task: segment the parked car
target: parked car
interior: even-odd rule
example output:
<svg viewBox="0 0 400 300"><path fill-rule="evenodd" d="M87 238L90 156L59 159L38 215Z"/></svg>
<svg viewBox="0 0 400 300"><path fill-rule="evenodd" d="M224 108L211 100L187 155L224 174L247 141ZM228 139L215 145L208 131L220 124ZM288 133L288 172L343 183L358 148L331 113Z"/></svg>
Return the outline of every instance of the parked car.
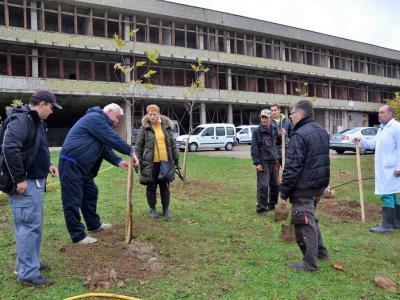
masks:
<svg viewBox="0 0 400 300"><path fill-rule="evenodd" d="M236 127L236 143L238 144L243 143L247 143L251 144L252 139L252 135L254 131L258 128L258 125L243 125Z"/></svg>
<svg viewBox="0 0 400 300"><path fill-rule="evenodd" d="M216 150L220 150L221 148L225 148L225 150L229 151L233 150L235 141L235 128L233 124L216 123L214 124L204 124L200 125L193 129L190 134L188 147L190 152L194 152L200 149L209 148L213 148ZM185 142L189 135L180 135L176 140L176 145L180 151L184 151L185 147Z"/></svg>
<svg viewBox="0 0 400 300"><path fill-rule="evenodd" d="M355 128L350 128L342 131L338 133L332 135L330 141L330 149L335 150L338 154L342 154L346 151L351 151L355 152L355 144L352 140L356 137L360 137L364 139L371 139L378 133L378 128L374 127L353 127ZM374 151L360 148L360 154L364 154L368 151Z"/></svg>

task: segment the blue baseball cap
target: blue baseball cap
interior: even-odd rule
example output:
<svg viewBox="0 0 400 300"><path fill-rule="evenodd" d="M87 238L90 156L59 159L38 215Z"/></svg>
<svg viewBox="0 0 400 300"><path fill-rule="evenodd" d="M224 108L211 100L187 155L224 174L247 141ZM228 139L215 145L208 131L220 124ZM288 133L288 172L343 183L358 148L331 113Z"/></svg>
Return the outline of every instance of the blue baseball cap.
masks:
<svg viewBox="0 0 400 300"><path fill-rule="evenodd" d="M56 108L61 110L62 108L57 102L55 95L49 90L38 90L38 91L34 93L31 97L31 99L35 99L40 101L44 101L50 103Z"/></svg>

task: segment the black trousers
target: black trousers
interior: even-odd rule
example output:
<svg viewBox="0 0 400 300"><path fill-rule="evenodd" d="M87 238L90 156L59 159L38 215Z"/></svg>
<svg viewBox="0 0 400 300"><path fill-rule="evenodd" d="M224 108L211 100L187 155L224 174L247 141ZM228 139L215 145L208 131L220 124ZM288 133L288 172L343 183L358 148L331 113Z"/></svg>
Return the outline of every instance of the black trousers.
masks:
<svg viewBox="0 0 400 300"><path fill-rule="evenodd" d="M278 202L279 186L279 166L276 162L272 164L262 164L262 172L257 172L257 206L256 211L259 212L265 211L274 206Z"/></svg>
<svg viewBox="0 0 400 300"><path fill-rule="evenodd" d="M169 208L170 198L169 182L163 181L159 181L158 178L159 173L160 169L160 163L153 163L153 167L152 172L153 183L148 184L146 187L146 195L148 204L151 209L155 209L156 208L157 198L156 196L157 192L157 186L159 186L162 206L163 207L163 211Z"/></svg>
<svg viewBox="0 0 400 300"><path fill-rule="evenodd" d="M292 205L292 222L294 226L296 241L303 255L303 260L307 269L312 270L318 270L317 259L328 256L328 249L324 246L317 219L315 214L317 202L317 197L296 197L291 199Z"/></svg>

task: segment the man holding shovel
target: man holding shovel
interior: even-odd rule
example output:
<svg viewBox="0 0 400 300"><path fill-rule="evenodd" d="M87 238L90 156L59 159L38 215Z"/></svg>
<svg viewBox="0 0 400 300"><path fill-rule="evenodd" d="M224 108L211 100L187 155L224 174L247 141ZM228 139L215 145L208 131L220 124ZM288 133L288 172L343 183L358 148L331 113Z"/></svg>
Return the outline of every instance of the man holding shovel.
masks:
<svg viewBox="0 0 400 300"><path fill-rule="evenodd" d="M290 117L294 126L288 146L288 153L283 175L280 191L281 199L286 200L289 198L292 205L292 210L291 221L294 226L296 241L304 256L301 262L290 265L292 269L307 271L318 271L317 258L324 259L328 258L328 250L323 246L322 238L316 216L316 205L328 184L330 178L329 137L325 129L313 119L313 108L311 102L307 100L301 100L292 107Z"/></svg>
<svg viewBox="0 0 400 300"><path fill-rule="evenodd" d="M395 120L393 109L388 105L384 105L379 109L378 118L381 124L378 132L374 138L370 140L355 138L354 142L360 142L360 148L375 149L375 194L380 195L382 203L382 221L380 225L370 228L369 231L375 233L391 233L396 229L400 228L400 205L397 200L396 193L400 193L400 123Z"/></svg>

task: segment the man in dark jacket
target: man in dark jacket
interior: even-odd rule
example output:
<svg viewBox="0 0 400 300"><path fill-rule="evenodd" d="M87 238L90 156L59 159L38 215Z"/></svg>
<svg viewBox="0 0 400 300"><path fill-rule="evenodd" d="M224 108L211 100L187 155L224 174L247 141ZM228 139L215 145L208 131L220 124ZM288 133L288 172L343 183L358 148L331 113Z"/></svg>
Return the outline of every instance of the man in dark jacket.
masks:
<svg viewBox="0 0 400 300"><path fill-rule="evenodd" d="M281 112L280 106L277 104L272 104L270 107L272 120L274 121L277 126L278 130L278 134L281 138L282 141L282 135L286 136L285 137L285 148L287 149L289 138L293 128L292 124L289 118L288 118L282 113ZM282 167L282 146L278 146L278 153L279 163Z"/></svg>
<svg viewBox="0 0 400 300"><path fill-rule="evenodd" d="M37 287L50 285L53 281L40 275L40 271L48 269L48 265L40 263L40 252L42 236L43 214L43 195L47 176L49 172L54 176L58 175L57 167L51 166L46 131L46 127L44 122L53 111L54 107L61 109L52 92L45 90L40 90L31 96L29 105L13 108L8 113L8 117L5 122L6 126L2 130L2 150L3 158L2 171L8 171L15 185L15 189L9 193L9 200L12 211L17 253L16 262L16 270L19 281L25 284Z"/></svg>
<svg viewBox="0 0 400 300"><path fill-rule="evenodd" d="M294 269L309 271L318 271L317 258L324 259L328 259L328 250L323 246L322 238L316 216L316 205L329 183L330 175L329 138L328 134L324 128L313 119L313 108L311 102L306 100L301 100L292 107L290 116L294 125L294 128L289 140L287 159L283 173L283 177L280 189L281 198L285 200L289 198L292 205L292 222L294 226L297 243L304 256L302 262L289 266Z"/></svg>
<svg viewBox="0 0 400 300"><path fill-rule="evenodd" d="M274 209L278 199L279 188L278 175L278 158L277 154L278 136L277 126L272 122L270 110L265 109L260 112L261 125L254 131L252 136L251 153L252 160L257 172L257 203L256 212L259 214L266 214L270 209Z"/></svg>
<svg viewBox="0 0 400 300"><path fill-rule="evenodd" d="M103 159L105 159L112 164L124 169L128 169L128 163L124 161L111 150L114 149L124 154L131 156L135 166L138 166L138 160L135 154L127 143L113 130L112 126L117 124L123 113L122 108L116 104L112 103L104 107L103 111L100 107L90 108L85 115L72 127L67 136L61 149L59 166L60 170L60 174L62 201L67 228L73 242L80 244L90 244L94 243L98 240L85 234L85 225L81 224L80 209L87 227L88 231L96 231L109 229L112 224L101 224L99 215L96 213L97 208L98 190L94 180L97 174Z"/></svg>

